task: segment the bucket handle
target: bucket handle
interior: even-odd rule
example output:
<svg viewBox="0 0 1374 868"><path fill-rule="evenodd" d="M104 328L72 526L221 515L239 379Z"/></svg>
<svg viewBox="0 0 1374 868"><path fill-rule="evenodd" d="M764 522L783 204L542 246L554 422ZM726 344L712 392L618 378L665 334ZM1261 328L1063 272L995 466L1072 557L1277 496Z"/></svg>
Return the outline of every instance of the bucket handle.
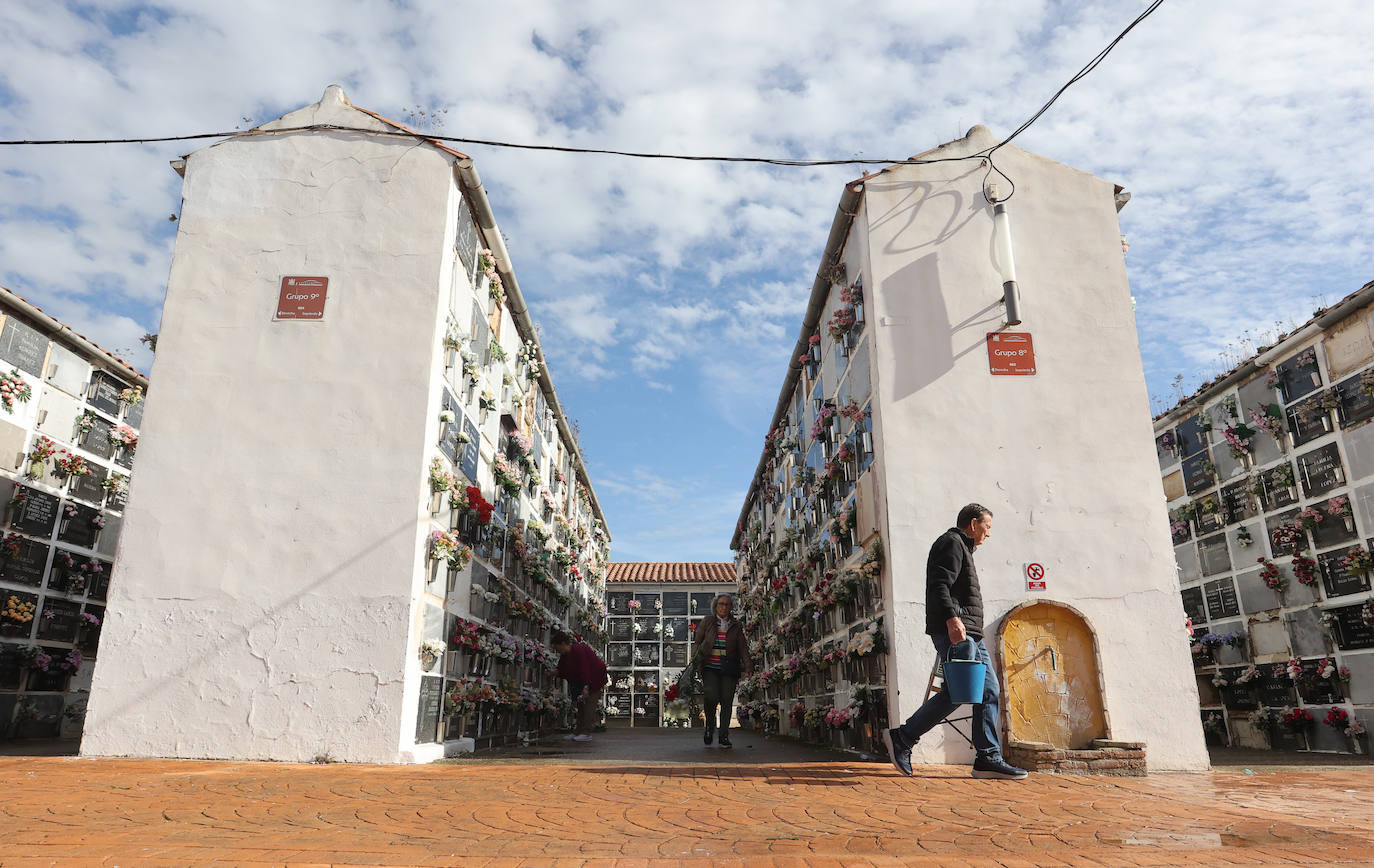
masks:
<svg viewBox="0 0 1374 868"><path fill-rule="evenodd" d="M945 655L946 661L957 662L966 662L971 663L978 662L977 645L975 640L968 638L962 642L951 644ZM952 656L955 648L967 644L971 657L965 658L956 658Z"/></svg>

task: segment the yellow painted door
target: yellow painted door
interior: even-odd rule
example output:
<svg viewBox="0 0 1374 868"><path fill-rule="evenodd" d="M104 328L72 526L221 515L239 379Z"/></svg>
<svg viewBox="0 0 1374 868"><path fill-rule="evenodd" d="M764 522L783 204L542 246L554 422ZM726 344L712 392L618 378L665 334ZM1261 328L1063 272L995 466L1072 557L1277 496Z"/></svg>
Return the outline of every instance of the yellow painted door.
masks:
<svg viewBox="0 0 1374 868"><path fill-rule="evenodd" d="M1107 737L1096 659L1091 634L1083 620L1067 609L1042 602L1012 614L1003 630L1002 649L1005 672L1009 734L1013 740L1048 743L1063 749L1088 748L1092 739Z"/></svg>

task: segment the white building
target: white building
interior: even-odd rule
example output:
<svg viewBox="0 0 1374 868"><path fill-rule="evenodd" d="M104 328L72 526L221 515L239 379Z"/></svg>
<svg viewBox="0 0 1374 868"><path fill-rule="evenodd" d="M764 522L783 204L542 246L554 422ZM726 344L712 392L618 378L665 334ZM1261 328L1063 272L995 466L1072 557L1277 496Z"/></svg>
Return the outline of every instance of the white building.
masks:
<svg viewBox="0 0 1374 868"><path fill-rule="evenodd" d="M1157 452L1168 504L1183 605L1193 624L1197 688L1209 740L1238 746L1330 752L1368 752L1368 738L1355 734L1374 725L1374 595L1371 591L1369 550L1374 539L1374 394L1374 283L1369 283L1213 381L1155 420Z"/></svg>
<svg viewBox="0 0 1374 868"><path fill-rule="evenodd" d="M350 104L340 88L329 87L320 102L200 151L175 164L184 177L182 209L156 358L159 392L150 405L138 487L127 511L120 580L112 596L82 749L87 755L418 762L555 726L558 706L546 639L553 625L599 634L608 535L575 440L557 398L493 212L470 158ZM484 507L469 508L469 484L493 507L487 524Z"/></svg>
<svg viewBox="0 0 1374 868"><path fill-rule="evenodd" d="M141 373L10 291L0 287L0 391L0 493L7 504L0 553L0 738L76 736L80 733L112 577L148 381Z"/></svg>
<svg viewBox="0 0 1374 868"><path fill-rule="evenodd" d="M1005 206L1010 238L999 242L992 200L1005 199L1012 188L980 158L998 140L977 126L965 138L915 158L950 161L897 165L845 185L761 459L744 504L735 540L741 577L753 588L745 599L766 664L755 699L787 730L873 752L887 722L907 717L924 700L935 654L925 631L924 578L928 548L966 502L978 501L995 512L994 536L978 551L989 649L1000 663L1004 742L1009 758L1045 769L1140 773L1142 751L1151 769L1199 769L1207 766L1184 623L1144 409L1148 404L1116 214L1126 197L1109 182L1008 145L996 151L996 167L1016 184ZM972 750L950 727L939 727L915 747L916 762L964 761ZM1007 326L1006 281L1019 281L1021 324ZM856 716L829 727L820 718L834 708Z"/></svg>

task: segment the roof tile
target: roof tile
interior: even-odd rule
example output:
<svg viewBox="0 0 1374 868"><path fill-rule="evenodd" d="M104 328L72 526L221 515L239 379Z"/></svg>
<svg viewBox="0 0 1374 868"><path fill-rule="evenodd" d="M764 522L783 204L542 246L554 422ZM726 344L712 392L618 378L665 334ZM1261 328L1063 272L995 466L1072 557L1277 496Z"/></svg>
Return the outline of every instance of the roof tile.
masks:
<svg viewBox="0 0 1374 868"><path fill-rule="evenodd" d="M712 583L735 584L739 580L734 566L731 562L613 562L608 565L607 584L646 583Z"/></svg>

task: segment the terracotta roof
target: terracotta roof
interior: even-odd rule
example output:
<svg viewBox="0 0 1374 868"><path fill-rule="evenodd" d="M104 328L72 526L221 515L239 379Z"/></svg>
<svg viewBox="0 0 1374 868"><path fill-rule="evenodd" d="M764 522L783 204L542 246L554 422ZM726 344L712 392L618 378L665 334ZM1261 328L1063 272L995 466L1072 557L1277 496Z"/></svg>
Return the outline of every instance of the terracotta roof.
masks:
<svg viewBox="0 0 1374 868"><path fill-rule="evenodd" d="M739 581L734 565L729 562L612 562L608 565L607 584L620 583L710 583L735 584Z"/></svg>

